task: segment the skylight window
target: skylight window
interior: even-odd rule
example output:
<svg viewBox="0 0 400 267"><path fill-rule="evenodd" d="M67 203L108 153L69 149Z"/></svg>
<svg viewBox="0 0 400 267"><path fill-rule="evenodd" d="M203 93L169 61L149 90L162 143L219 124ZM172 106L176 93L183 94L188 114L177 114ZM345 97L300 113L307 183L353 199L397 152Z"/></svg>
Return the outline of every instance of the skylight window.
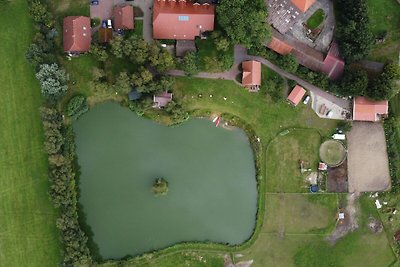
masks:
<svg viewBox="0 0 400 267"><path fill-rule="evenodd" d="M179 16L178 19L178 21L189 21L189 16Z"/></svg>

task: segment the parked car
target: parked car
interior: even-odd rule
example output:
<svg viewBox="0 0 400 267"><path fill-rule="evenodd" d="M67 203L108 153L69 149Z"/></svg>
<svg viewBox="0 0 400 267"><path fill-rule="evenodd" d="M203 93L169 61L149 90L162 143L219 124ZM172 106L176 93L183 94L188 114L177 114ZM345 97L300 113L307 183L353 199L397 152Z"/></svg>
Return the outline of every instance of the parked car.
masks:
<svg viewBox="0 0 400 267"><path fill-rule="evenodd" d="M107 28L112 28L112 23L111 19L108 19L107 22Z"/></svg>
<svg viewBox="0 0 400 267"><path fill-rule="evenodd" d="M97 0L91 0L91 5L99 5L99 1Z"/></svg>
<svg viewBox="0 0 400 267"><path fill-rule="evenodd" d="M101 24L102 29L103 28L107 28L107 20L103 20Z"/></svg>
<svg viewBox="0 0 400 267"><path fill-rule="evenodd" d="M303 102L303 104L307 105L310 99L310 96L306 96L306 97Z"/></svg>

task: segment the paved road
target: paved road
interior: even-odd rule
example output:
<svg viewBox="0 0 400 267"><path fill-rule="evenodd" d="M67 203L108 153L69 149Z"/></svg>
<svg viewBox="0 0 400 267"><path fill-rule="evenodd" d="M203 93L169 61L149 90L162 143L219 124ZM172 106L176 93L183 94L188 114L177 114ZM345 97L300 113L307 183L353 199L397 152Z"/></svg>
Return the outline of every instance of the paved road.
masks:
<svg viewBox="0 0 400 267"><path fill-rule="evenodd" d="M327 99L342 108L350 111L350 101L348 100L337 97L313 85L308 82L303 80L296 76L283 70L271 62L261 57L248 55L246 49L239 45L236 45L234 49L234 66L228 71L220 73L211 73L201 72L194 76L199 78L218 79L223 79L232 80L236 82L235 78L240 72L238 67L241 62L247 60L255 60L260 62L264 65L276 72L282 77L296 81L298 84L311 91L315 94ZM185 76L184 72L180 70L173 70L166 73L173 76Z"/></svg>

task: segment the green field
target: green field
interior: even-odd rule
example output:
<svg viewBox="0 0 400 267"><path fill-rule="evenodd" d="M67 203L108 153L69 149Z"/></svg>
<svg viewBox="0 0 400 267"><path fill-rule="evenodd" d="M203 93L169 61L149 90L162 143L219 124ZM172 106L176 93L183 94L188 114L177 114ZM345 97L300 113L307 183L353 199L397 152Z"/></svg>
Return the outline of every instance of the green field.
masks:
<svg viewBox="0 0 400 267"><path fill-rule="evenodd" d="M310 168L314 171L316 171L318 166L319 158L318 150L321 143L321 137L318 131L306 129L299 129L295 130L291 130L289 134L282 136L279 135L272 141L267 150L266 160L267 178L267 192L309 192L309 183L305 180L310 171L303 174L300 171L300 160L304 161L305 168Z"/></svg>
<svg viewBox="0 0 400 267"><path fill-rule="evenodd" d="M368 10L370 22L370 26L373 34L377 36L384 32L387 32L386 41L382 44L374 44L369 56L371 60L376 60L385 62L388 61L393 61L397 62L399 60L400 42L400 4L395 0L367 0L368 6Z"/></svg>
<svg viewBox="0 0 400 267"><path fill-rule="evenodd" d="M0 265L9 267L32 266L57 266L61 260L61 248L55 222L57 214L51 203L47 193L49 185L47 177L47 157L43 150L43 136L39 110L41 103L40 89L32 68L28 65L24 55L33 35L33 27L32 22L28 16L26 0L15 0L7 7L0 10L0 22L3 28L0 32L0 78L1 82L0 115L1 128L0 135L0 149L1 153L0 174Z"/></svg>
<svg viewBox="0 0 400 267"><path fill-rule="evenodd" d="M315 231L309 231L314 227L330 229L335 220L335 214L337 210L337 198L335 194L329 195L313 195L318 199L323 198L323 201L316 202L301 194L267 194L266 203L271 202L266 208L267 216L260 235L253 246L241 253L244 257L236 258L236 262L240 260L254 260L252 267L275 266L358 266L389 266L395 259L384 232L377 234L372 234L366 226L366 219L370 216L378 217L371 200L364 197L361 198L361 208L362 214L359 218L359 229L341 239L334 245L329 244L325 239L327 232ZM322 218L321 214L325 214L326 218Z"/></svg>
<svg viewBox="0 0 400 267"><path fill-rule="evenodd" d="M318 9L307 21L307 25L310 29L314 29L320 26L324 19L325 15L323 10L322 9Z"/></svg>

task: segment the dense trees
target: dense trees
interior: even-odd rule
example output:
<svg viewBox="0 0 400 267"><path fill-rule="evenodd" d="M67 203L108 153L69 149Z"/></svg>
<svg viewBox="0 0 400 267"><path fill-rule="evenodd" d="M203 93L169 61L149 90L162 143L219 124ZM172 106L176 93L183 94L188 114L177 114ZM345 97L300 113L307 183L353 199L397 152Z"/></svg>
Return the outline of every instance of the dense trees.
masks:
<svg viewBox="0 0 400 267"><path fill-rule="evenodd" d="M199 71L198 61L197 54L194 52L188 52L184 57L181 63L182 64L182 68L187 76L192 76L198 73Z"/></svg>
<svg viewBox="0 0 400 267"><path fill-rule="evenodd" d="M378 100L384 99L388 100L398 94L400 89L400 85L397 83L400 78L400 70L398 65L392 63L388 63L384 68L383 72L373 81L368 93L371 98Z"/></svg>
<svg viewBox="0 0 400 267"><path fill-rule="evenodd" d="M350 68L346 68L343 75L339 81L332 85L332 90L339 94L339 95L346 96L367 95L368 79L367 73L361 69Z"/></svg>
<svg viewBox="0 0 400 267"><path fill-rule="evenodd" d="M373 37L369 27L368 9L366 0L337 0L336 5L338 9L337 16L337 31L336 33L342 53L346 61L350 62L363 59L368 55L371 45L373 41Z"/></svg>
<svg viewBox="0 0 400 267"><path fill-rule="evenodd" d="M41 87L41 93L47 100L54 101L65 94L68 88L67 84L66 84L69 78L64 69L60 68L56 63L50 64L52 65L47 64L43 64L39 66L39 70L36 74L36 78L39 80Z"/></svg>
<svg viewBox="0 0 400 267"><path fill-rule="evenodd" d="M41 108L41 115L43 122L45 134L45 148L49 156L49 178L52 183L50 189L49 194L55 206L60 209L60 216L57 220L56 224L60 232L62 241L65 247L64 262L64 266L89 266L91 262L90 254L86 244L87 238L80 228L78 221L76 209L76 193L74 174L72 164L75 154L74 149L73 138L71 129L65 129L61 115L56 109L50 108Z"/></svg>
<svg viewBox="0 0 400 267"><path fill-rule="evenodd" d="M241 44L249 48L253 46L261 46L267 42L270 37L269 27L267 23L267 9L264 0L232 0L228 1L221 1L217 8L218 21L221 26L233 43Z"/></svg>

